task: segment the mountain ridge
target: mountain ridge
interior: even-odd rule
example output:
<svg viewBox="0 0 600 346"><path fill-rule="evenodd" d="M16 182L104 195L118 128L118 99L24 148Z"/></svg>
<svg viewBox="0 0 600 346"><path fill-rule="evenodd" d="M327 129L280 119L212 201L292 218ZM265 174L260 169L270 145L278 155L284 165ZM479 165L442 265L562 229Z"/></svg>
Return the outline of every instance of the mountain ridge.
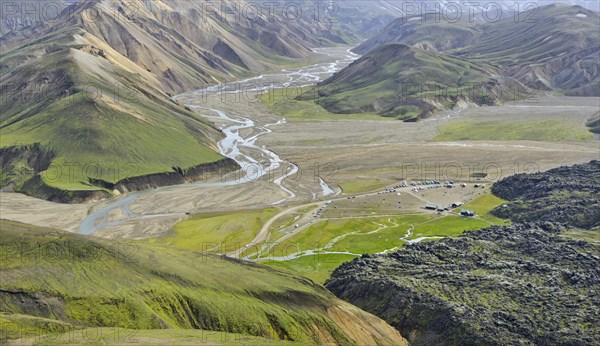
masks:
<svg viewBox="0 0 600 346"><path fill-rule="evenodd" d="M600 39L597 34L600 29L600 13L577 6L555 4L541 7L521 13L522 20L517 22L512 18L491 22L462 20L455 23L414 18L398 18L379 33L356 47L354 51L364 56L318 85L319 97L316 102L332 113L364 113L375 112L381 115L412 121L426 117L439 110L458 109L471 105L493 105L508 101L519 101L539 92L561 93L570 96L600 96L600 66L597 59L600 54ZM431 91L440 88L442 92L453 96L463 83L475 82L482 83L478 88L484 98L466 97L445 97ZM417 54L404 56L389 54L391 47L409 46ZM424 92L405 91L400 85L407 83ZM484 73L473 80L469 74L477 74ZM380 70L389 70L384 75ZM414 94L420 95L415 101Z"/></svg>
<svg viewBox="0 0 600 346"><path fill-rule="evenodd" d="M274 19L263 9L256 14L243 12L252 8L251 3L229 0L211 4L189 1L138 0L124 1L93 0L89 1L67 1L54 12L47 9L55 2L37 2L30 12L19 7L4 7L0 25L0 84L2 88L0 123L3 135L0 147L29 152L27 146L40 145L54 156L52 164L62 170L69 170L72 163L78 164L75 174L63 174L58 179L48 179L47 171L31 166L21 153L17 162L11 157L2 160L11 163L2 166L0 185L38 197L75 202L108 197L114 193L110 186L124 186L121 182L131 183L126 190L189 182L195 179L174 174L179 171L197 171L199 167L221 166L233 171L238 167L220 154L216 144L224 136L213 124L172 99L174 94L264 72L308 60L313 47L346 43L357 39L357 27L369 31L386 24L392 18L385 6L362 11L350 4L336 11L341 20L331 20L323 4L304 2L296 4L306 14L298 18L289 18L287 13L277 12ZM130 168L115 174L114 166ZM88 165L97 165L98 169L84 170ZM311 5L316 14L310 17ZM139 184L130 182L136 177Z"/></svg>
<svg viewBox="0 0 600 346"><path fill-rule="evenodd" d="M527 92L527 87L515 80L502 77L500 69L488 64L474 62L458 57L441 53L423 50L402 43L393 43L380 46L362 57L318 85L317 103L332 113L348 113L375 112L383 116L392 117L406 121L414 121L427 117L441 109L466 107L470 104L479 105L493 105L519 97L518 92ZM313 95L310 90L306 95Z"/></svg>

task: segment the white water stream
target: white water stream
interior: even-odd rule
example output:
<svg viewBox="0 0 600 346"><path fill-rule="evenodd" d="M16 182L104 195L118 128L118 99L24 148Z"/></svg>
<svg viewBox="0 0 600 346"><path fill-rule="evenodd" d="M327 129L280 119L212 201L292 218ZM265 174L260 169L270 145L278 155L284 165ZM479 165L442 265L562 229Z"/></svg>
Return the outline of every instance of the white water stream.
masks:
<svg viewBox="0 0 600 346"><path fill-rule="evenodd" d="M272 132L270 126L285 124L285 118L276 123L257 126L253 120L240 116L235 117L227 114L222 110L190 104L185 104L190 108L209 112L203 116L209 119L228 124L221 129L225 137L217 144L221 154L236 161L242 168L244 175L241 179L237 179L215 182L201 182L190 184L196 186L205 186L209 187L238 185L253 181L285 165L289 166L287 171L272 181L276 185L286 193L286 197L271 204L282 203L289 199L296 197L295 193L283 185L285 179L297 173L299 168L295 165L282 159L274 152L255 144L256 140L261 136ZM278 73L265 74L236 82L236 89L230 91L217 85L200 90L176 96L177 100L193 100L209 93L231 93L268 90L280 88L308 86L320 81L344 67L359 57L348 50L341 54L335 53L334 49L320 48L314 49L315 53L324 54L338 59L332 62L320 63L297 69L285 70ZM132 211L131 204L140 197L157 193L178 186L167 186L154 189L135 192L114 201L106 206L89 214L82 222L80 226L80 234L91 234L104 228L121 225L126 222L144 219L177 216L186 213L176 213L141 215ZM323 197L336 193L320 178L320 186ZM256 128L260 131L245 139L240 133L240 130ZM109 213L120 209L123 217L118 220L110 220ZM259 157L268 159L268 165L259 162Z"/></svg>

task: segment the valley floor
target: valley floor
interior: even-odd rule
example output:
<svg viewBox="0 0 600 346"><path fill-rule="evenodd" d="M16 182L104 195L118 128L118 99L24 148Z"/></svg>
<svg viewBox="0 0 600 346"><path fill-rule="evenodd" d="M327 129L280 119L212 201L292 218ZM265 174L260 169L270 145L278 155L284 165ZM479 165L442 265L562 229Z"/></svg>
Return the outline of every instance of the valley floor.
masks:
<svg viewBox="0 0 600 346"><path fill-rule="evenodd" d="M295 266L312 268L314 280L323 281L335 266L362 253L389 251L411 240L459 234L466 229L475 229L504 221L488 218L485 212L503 202L495 200L489 208L474 204L481 218L470 219L466 225L457 214L461 209L441 213L424 211L426 202L445 206L456 201L467 202L487 198L487 189L474 189L474 183L488 184L511 174L546 170L555 167L598 159L600 142L587 132L584 124L598 108L600 99L540 95L539 99L493 107L481 107L445 112L420 122L410 123L371 116L333 115L319 110L312 113L288 113L280 111L274 104L254 97L236 98L217 94L195 99L188 94L182 96L183 102L196 106L198 113L212 117L219 128L232 125L205 108L219 109L234 119L250 119L255 126L237 129L237 134L255 147L241 147L242 152L261 165L248 165L244 175L238 173L238 184L195 184L174 186L143 193L128 202L129 196L79 205L56 204L13 193L1 192L2 218L77 232L87 215L122 201L122 207L110 209L99 221L104 225L93 234L105 238L147 239L154 242L170 242L254 260L260 259L280 268L283 257ZM405 181L437 180L468 184L467 188L413 190L413 186L403 187L392 193L376 193ZM279 164L255 180L248 171L258 167L268 167L271 152L280 158ZM297 264L315 255L339 257L330 264ZM454 224L446 233L435 232L436 227L417 227L428 222ZM232 223L241 213L254 221L242 225ZM283 101L294 107L312 106L289 97ZM310 241L320 244L290 251L290 247ZM358 233L367 240L364 247L350 245L360 243ZM286 254L271 249L286 244ZM211 212L226 215L220 219L210 219ZM378 243L375 237L387 232L388 236ZM477 173L488 173L479 181ZM360 196L349 200L347 196ZM227 179L236 180L232 174Z"/></svg>

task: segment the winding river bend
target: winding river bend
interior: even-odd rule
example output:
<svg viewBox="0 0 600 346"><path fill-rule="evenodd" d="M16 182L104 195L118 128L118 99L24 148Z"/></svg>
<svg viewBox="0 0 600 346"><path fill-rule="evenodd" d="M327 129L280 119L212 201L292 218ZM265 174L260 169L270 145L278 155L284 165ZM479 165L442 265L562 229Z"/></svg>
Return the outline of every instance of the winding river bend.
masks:
<svg viewBox="0 0 600 346"><path fill-rule="evenodd" d="M215 182L200 182L187 185L212 187L229 186L248 183L280 168L287 166L286 170L271 182L286 193L286 197L271 204L275 205L297 196L294 192L283 185L285 179L296 174L299 168L295 165L280 158L275 152L255 144L259 137L272 132L270 127L284 124L286 120L282 119L275 123L259 126L251 119L241 116L228 115L222 110L198 105L198 100L208 94L217 92L224 93L255 92L292 87L299 87L311 85L324 79L360 57L348 50L344 51L339 48L315 48L313 53L326 55L330 61L274 73L270 73L226 84L235 83L235 88L229 91L221 86L217 85L176 96L175 99L200 112L205 118L225 124L221 129L225 137L217 144L221 154L236 161L242 168L243 177ZM187 213L139 214L132 210L131 204L142 196L154 194L178 186L167 186L130 193L89 214L81 223L79 232L83 234L91 234L105 228L117 226L124 223L139 220L184 215ZM336 192L320 179L321 195L326 196ZM114 211L120 211L122 218L111 221L108 214ZM249 129L255 130L251 136L243 137L240 132Z"/></svg>

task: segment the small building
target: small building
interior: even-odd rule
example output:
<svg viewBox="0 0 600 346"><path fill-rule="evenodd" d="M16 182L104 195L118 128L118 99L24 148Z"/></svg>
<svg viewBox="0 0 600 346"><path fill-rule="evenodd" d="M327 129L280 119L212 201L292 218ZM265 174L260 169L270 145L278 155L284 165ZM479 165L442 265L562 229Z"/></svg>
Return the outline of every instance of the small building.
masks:
<svg viewBox="0 0 600 346"><path fill-rule="evenodd" d="M471 217L475 216L475 212L472 210L466 209L462 209L461 211L461 215L464 216Z"/></svg>
<svg viewBox="0 0 600 346"><path fill-rule="evenodd" d="M438 205L434 204L426 204L425 209L433 210L437 210L438 209Z"/></svg>

